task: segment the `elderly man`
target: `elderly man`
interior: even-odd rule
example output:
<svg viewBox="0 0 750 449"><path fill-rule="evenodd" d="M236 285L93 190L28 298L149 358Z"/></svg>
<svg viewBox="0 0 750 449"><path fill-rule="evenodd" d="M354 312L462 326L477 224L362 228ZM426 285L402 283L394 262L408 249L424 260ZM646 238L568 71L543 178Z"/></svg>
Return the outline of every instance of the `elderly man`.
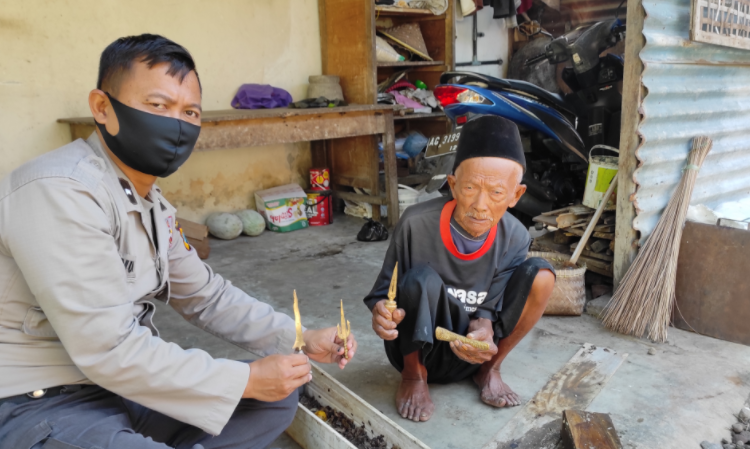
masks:
<svg viewBox="0 0 750 449"><path fill-rule="evenodd" d="M187 160L197 140L201 123L201 88L193 59L184 47L160 36L144 35L117 39L102 52L97 87L89 93L88 104L99 129L86 140L79 140L40 157L13 171L0 185L0 345L0 449L156 449L265 448L281 434L293 419L297 405L297 388L311 380L309 359L345 366L344 344L350 360L357 348L354 339L339 341L334 328L304 331L305 354L291 354L295 340L294 320L241 291L203 264L185 239L176 219L176 212L155 184L156 178L168 176ZM193 325L264 357L251 363L215 358L200 349L185 349L161 339L153 322L154 300L166 302Z"/></svg>
<svg viewBox="0 0 750 449"><path fill-rule="evenodd" d="M531 238L523 225L506 210L517 203L527 188L521 183L526 164L518 129L511 121L495 116L483 116L464 125L458 144L453 174L447 178L453 197L437 199L407 208L396 228L381 271L370 294L363 300L372 311L372 328L385 342L386 353L392 365L403 375L396 399L396 406L402 417L416 421L427 421L435 410L426 384L457 382L472 375L481 392L481 401L496 407L520 405L519 397L501 380L500 368L507 355L533 327L542 315L553 287L555 278L552 266L541 258L526 259ZM437 325L489 344L490 350L481 351L463 343L435 341L434 335ZM399 269L397 309L391 314L384 304L396 261Z"/></svg>

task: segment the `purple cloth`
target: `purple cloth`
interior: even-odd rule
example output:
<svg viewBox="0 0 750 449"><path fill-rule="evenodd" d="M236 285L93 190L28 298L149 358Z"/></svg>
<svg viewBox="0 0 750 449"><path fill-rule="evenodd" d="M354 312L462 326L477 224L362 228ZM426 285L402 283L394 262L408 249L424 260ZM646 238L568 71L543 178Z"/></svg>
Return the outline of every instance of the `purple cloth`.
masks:
<svg viewBox="0 0 750 449"><path fill-rule="evenodd" d="M230 105L236 109L247 109L274 108L287 107L292 101L292 96L285 90L268 85L252 84L243 84L238 90Z"/></svg>

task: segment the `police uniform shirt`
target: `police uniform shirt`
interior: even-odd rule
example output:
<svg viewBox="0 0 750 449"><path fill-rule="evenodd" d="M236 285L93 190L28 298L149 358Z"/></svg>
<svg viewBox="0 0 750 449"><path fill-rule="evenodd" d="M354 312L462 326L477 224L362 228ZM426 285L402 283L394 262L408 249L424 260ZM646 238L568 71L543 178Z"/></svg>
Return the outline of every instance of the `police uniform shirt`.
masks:
<svg viewBox="0 0 750 449"><path fill-rule="evenodd" d="M15 170L0 183L0 398L61 385L91 382L151 409L216 435L230 418L246 386L250 368L246 363L214 358L200 349L183 349L160 338L153 323L153 300L165 301L192 324L261 356L291 353L295 337L293 320L242 292L206 266L184 240L177 223L175 210L163 197L158 187L153 187L145 199L139 197L131 184L108 157L95 133L85 141L81 139L35 159Z"/></svg>

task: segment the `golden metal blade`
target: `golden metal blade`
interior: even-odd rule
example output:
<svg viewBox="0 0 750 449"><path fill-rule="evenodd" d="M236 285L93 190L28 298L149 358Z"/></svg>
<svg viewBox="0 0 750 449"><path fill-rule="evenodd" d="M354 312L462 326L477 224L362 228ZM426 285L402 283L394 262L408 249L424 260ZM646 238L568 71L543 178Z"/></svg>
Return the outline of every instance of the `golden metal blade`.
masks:
<svg viewBox="0 0 750 449"><path fill-rule="evenodd" d="M343 304L343 300L341 300L341 323L339 326L337 323L337 334L338 338L342 341L345 349L344 357L348 359L348 348L347 341L350 334L351 329L350 322L345 319Z"/></svg>
<svg viewBox="0 0 750 449"><path fill-rule="evenodd" d="M384 304L386 308L392 313L396 310L397 304L395 300L397 295L397 289L398 267L398 262L396 262L393 273L389 289L388 295L388 299Z"/></svg>
<svg viewBox="0 0 750 449"><path fill-rule="evenodd" d="M297 352L302 352L302 349L305 345L304 341L300 314L299 310L298 299L296 294L296 290L294 290L294 303L293 307L295 320L296 336L295 342L293 348Z"/></svg>

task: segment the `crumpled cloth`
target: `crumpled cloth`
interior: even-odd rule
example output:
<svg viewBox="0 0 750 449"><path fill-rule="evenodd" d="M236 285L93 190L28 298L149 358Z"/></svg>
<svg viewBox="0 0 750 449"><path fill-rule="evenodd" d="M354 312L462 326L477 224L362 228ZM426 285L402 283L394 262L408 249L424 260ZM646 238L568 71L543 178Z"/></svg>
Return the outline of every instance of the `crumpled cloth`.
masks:
<svg viewBox="0 0 750 449"><path fill-rule="evenodd" d="M409 0L408 3L409 7L419 9L428 9L435 15L441 15L447 11L448 5L448 0Z"/></svg>
<svg viewBox="0 0 750 449"><path fill-rule="evenodd" d="M276 108L287 107L292 101L292 96L285 90L268 85L254 84L243 84L238 90L230 105L236 109L247 109Z"/></svg>

